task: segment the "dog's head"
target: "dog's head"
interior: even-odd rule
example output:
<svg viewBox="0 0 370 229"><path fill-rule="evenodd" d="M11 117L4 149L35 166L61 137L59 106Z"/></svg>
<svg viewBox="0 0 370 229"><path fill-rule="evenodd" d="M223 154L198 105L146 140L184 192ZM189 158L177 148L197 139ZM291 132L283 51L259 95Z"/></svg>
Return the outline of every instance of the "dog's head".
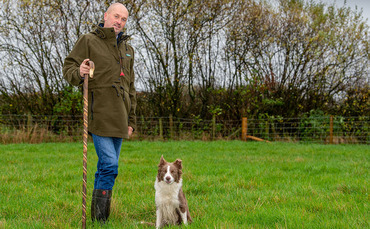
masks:
<svg viewBox="0 0 370 229"><path fill-rule="evenodd" d="M180 181L182 173L182 161L179 159L178 159L174 162L170 163L164 160L163 156L162 154L158 168L158 172L157 177L159 182L163 181L167 183L167 184L171 184L175 182L178 183Z"/></svg>

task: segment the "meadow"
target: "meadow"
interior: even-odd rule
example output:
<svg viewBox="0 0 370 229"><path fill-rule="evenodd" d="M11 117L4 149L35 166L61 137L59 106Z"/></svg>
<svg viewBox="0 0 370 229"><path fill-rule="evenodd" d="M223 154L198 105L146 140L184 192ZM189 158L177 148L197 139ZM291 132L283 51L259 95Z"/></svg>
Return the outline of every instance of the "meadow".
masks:
<svg viewBox="0 0 370 229"><path fill-rule="evenodd" d="M370 228L370 207L369 176L370 158L370 147L366 145L333 145L228 141L203 142L199 141L171 141L167 142L125 141L122 147L119 172L113 192L110 222L101 228L155 228L151 223L155 224L154 183L160 156L164 154L165 160L172 161L180 157L184 162L183 188L188 200L191 214L194 222L188 228ZM82 178L82 143L45 143L43 144L18 144L0 145L0 228L81 228ZM89 142L88 157L88 175L87 214L90 218L90 205L94 174L97 160L93 144ZM93 225L88 217L87 227L92 229Z"/></svg>

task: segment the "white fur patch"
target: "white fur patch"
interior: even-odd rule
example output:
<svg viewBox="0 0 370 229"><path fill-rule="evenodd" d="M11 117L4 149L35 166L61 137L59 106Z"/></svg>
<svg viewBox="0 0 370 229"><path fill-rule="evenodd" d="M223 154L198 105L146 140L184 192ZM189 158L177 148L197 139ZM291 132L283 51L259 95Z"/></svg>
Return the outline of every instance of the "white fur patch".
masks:
<svg viewBox="0 0 370 229"><path fill-rule="evenodd" d="M169 184L163 181L158 181L157 177L154 186L156 191L155 196L155 201L157 209L157 222L155 226L160 227L166 224L170 224L173 225L177 223L178 217L176 213L177 208L179 212L179 207L180 203L178 198L179 192L182 186L182 179L180 179L178 183L176 182ZM164 181L169 171L169 166L167 172L164 178Z"/></svg>
<svg viewBox="0 0 370 229"><path fill-rule="evenodd" d="M163 179L166 183L171 184L174 182L174 178L171 173L170 170L170 166L168 166L167 169L167 171L165 175L164 174L164 179Z"/></svg>

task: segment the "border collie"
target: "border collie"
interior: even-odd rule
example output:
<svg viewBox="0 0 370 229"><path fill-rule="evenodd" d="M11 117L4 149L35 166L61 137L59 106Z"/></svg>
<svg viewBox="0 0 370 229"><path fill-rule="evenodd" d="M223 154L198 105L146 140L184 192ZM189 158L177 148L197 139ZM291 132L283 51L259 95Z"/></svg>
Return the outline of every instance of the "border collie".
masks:
<svg viewBox="0 0 370 229"><path fill-rule="evenodd" d="M182 161L179 159L172 163L166 162L162 154L158 168L158 172L154 186L156 191L155 193L156 213L156 228L160 228L169 225L178 225L191 223L192 221L186 199L182 189Z"/></svg>

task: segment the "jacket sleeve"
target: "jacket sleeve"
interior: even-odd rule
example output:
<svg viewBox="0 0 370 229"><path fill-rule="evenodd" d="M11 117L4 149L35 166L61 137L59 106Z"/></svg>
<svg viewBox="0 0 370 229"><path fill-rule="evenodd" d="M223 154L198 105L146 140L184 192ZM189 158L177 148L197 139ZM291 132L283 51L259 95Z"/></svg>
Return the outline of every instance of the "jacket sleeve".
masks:
<svg viewBox="0 0 370 229"><path fill-rule="evenodd" d="M82 78L81 79L79 67L83 60L89 58L88 55L88 47L87 40L85 34L78 39L78 40L69 55L65 58L63 68L63 77L72 85L77 86L84 82Z"/></svg>
<svg viewBox="0 0 370 229"><path fill-rule="evenodd" d="M130 86L129 93L131 104L129 115L128 126L134 127L133 128L135 131L136 127L136 108L137 104L136 95L135 82L134 63L134 55L130 64Z"/></svg>

